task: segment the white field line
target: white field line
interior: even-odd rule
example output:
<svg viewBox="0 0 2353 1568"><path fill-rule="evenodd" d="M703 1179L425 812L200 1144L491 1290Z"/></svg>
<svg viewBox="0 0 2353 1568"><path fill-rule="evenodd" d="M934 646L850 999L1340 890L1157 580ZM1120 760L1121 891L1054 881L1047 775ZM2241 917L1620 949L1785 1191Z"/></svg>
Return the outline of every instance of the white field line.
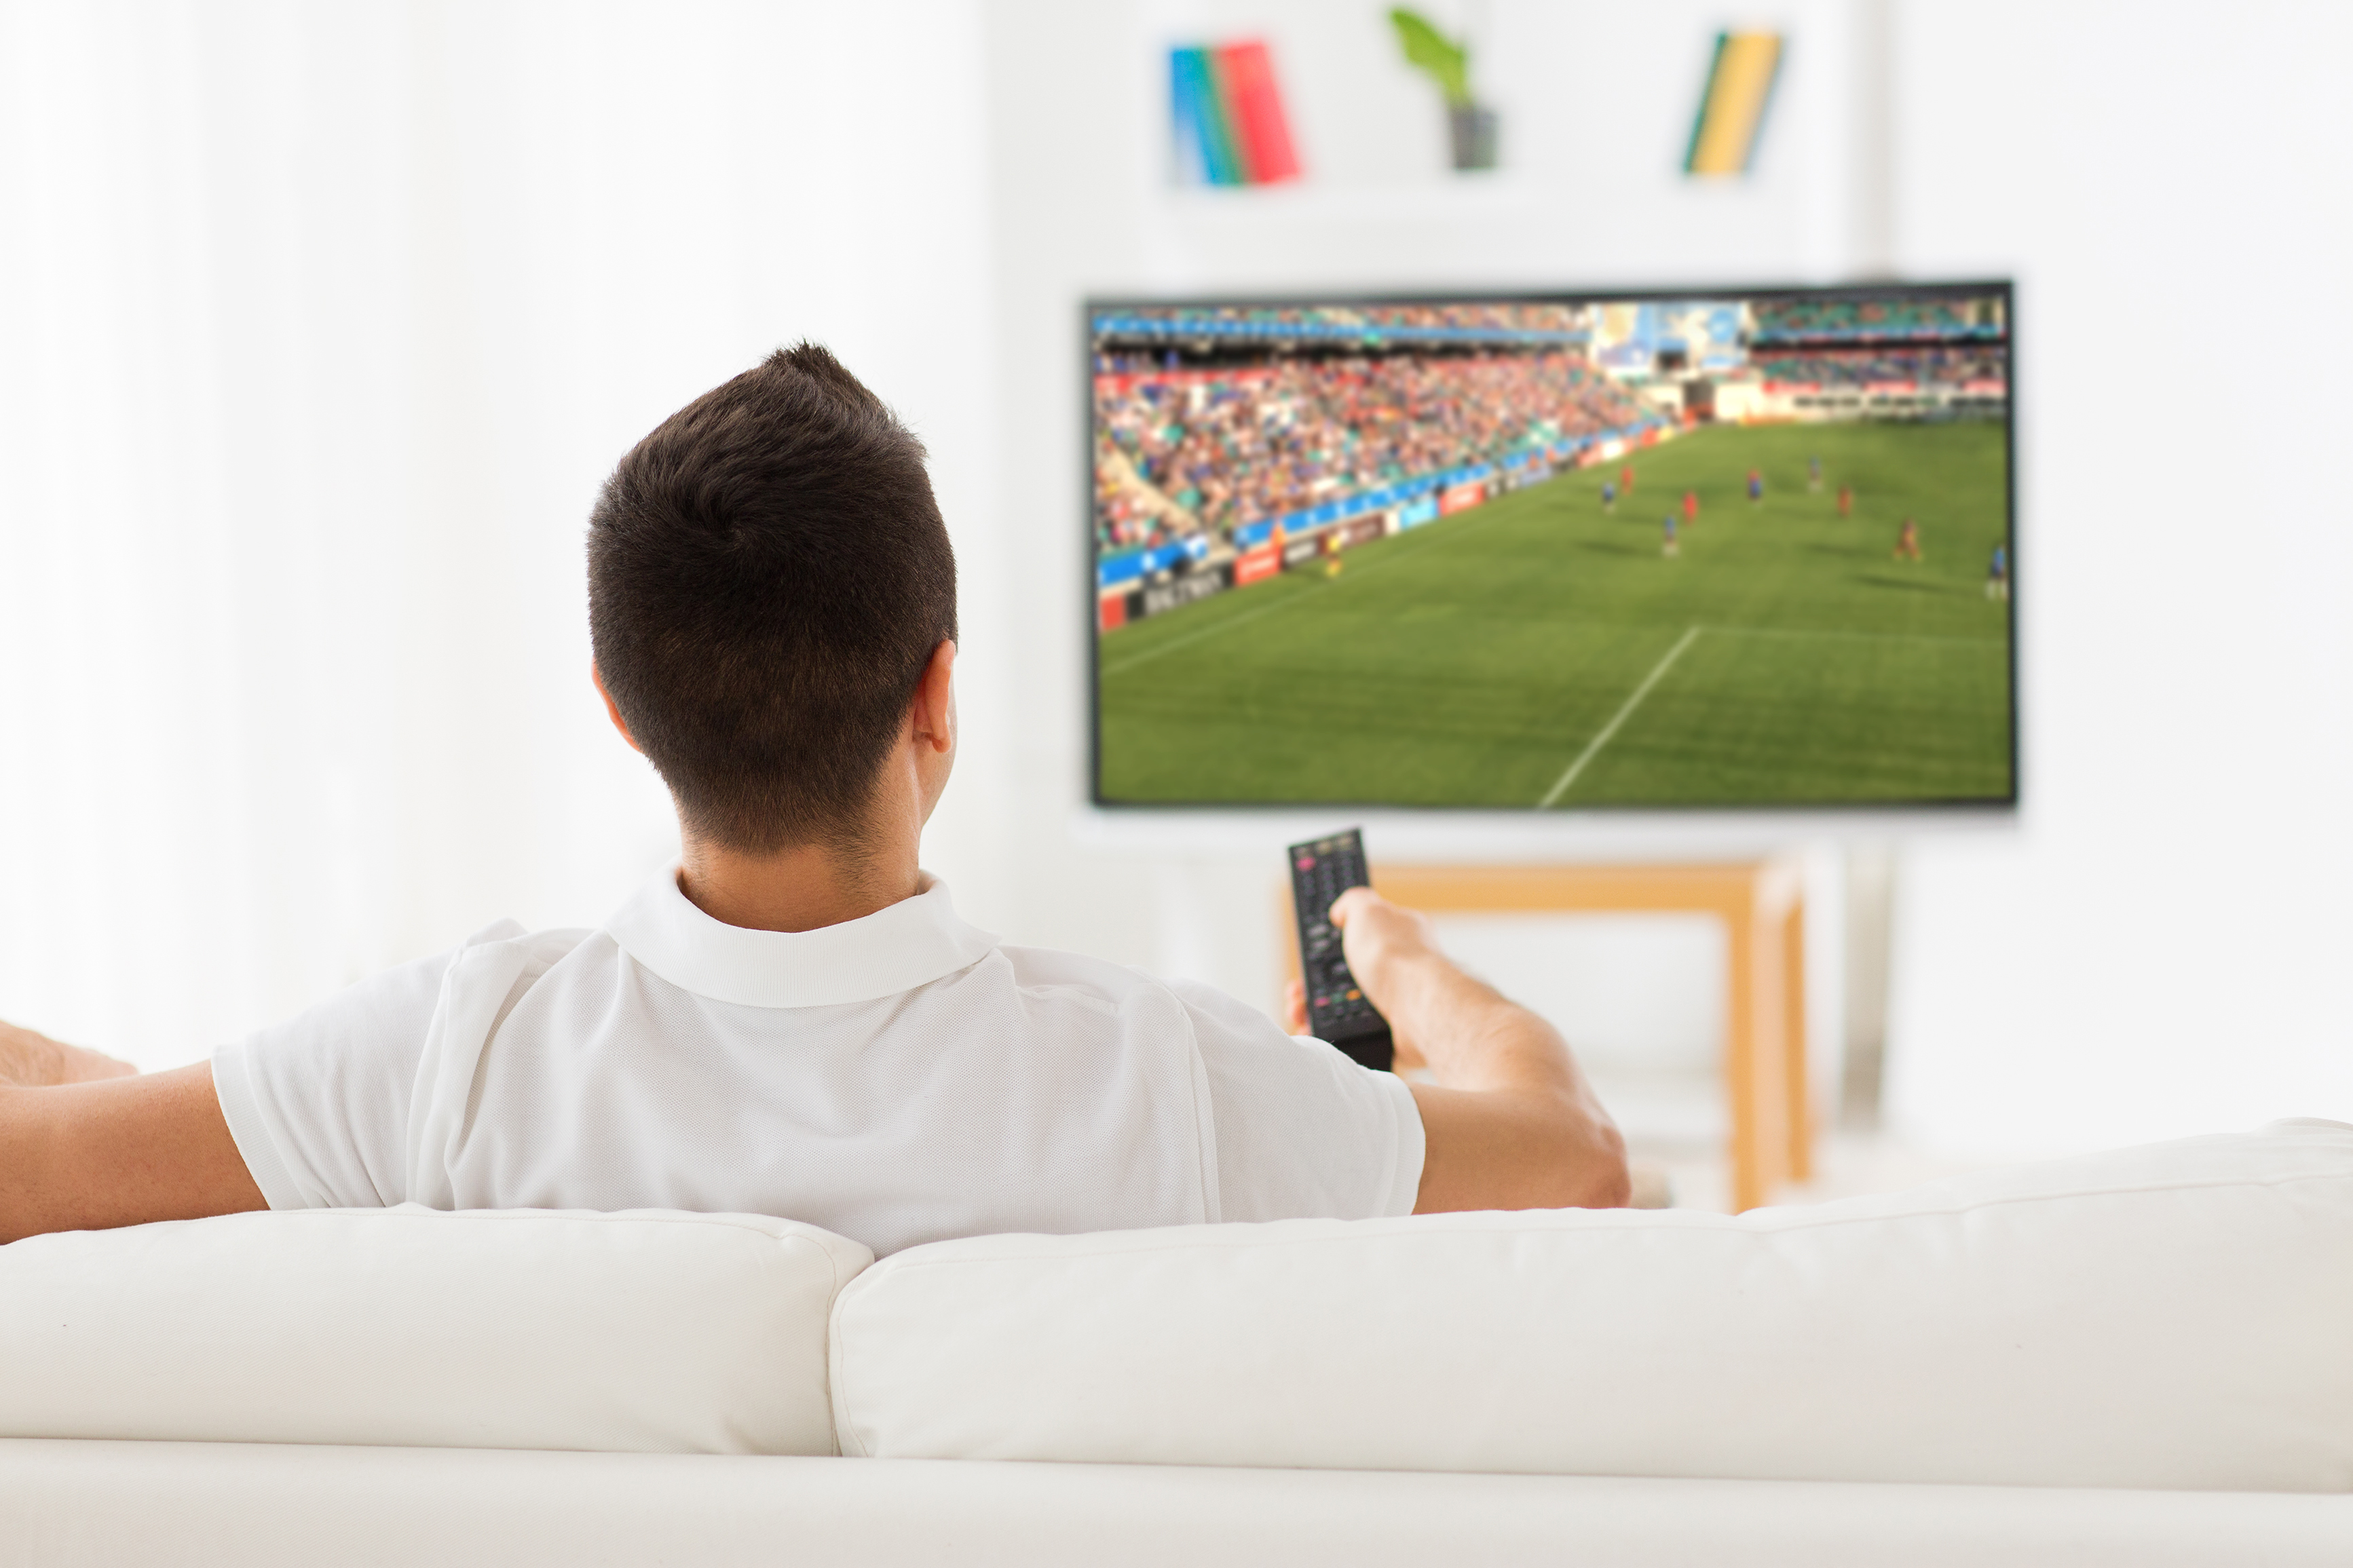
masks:
<svg viewBox="0 0 2353 1568"><path fill-rule="evenodd" d="M1232 616L1188 634L1174 637L1117 663L1104 665L1100 671L1103 678L1118 675L1176 649L1186 647L1288 605L1297 605L1315 594L1358 583L1366 574L1415 557L1431 548L1460 538L1489 518L1473 518L1441 540L1432 541L1411 549L1392 552L1384 559L1363 565L1353 575L1312 585L1310 592L1298 594Z"/></svg>
<svg viewBox="0 0 2353 1568"><path fill-rule="evenodd" d="M1703 627L1695 625L1688 627L1683 635L1660 660L1599 732L1592 739L1536 805L1538 810L1550 807L1567 791L1589 763L1615 734L1681 656L1701 634Z"/></svg>

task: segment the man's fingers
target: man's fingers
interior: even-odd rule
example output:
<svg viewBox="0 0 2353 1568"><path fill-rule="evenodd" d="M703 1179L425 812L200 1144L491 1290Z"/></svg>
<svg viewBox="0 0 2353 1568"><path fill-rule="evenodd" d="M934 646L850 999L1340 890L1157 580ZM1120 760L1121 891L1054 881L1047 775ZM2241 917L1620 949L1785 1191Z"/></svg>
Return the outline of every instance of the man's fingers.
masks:
<svg viewBox="0 0 2353 1568"><path fill-rule="evenodd" d="M56 1081L59 1083L85 1083L138 1075L138 1069L132 1064L90 1048L60 1045L61 1061Z"/></svg>
<svg viewBox="0 0 2353 1568"><path fill-rule="evenodd" d="M1350 917L1366 903L1378 900L1379 896L1369 888L1358 887L1345 890L1333 904L1327 916L1335 925L1345 928Z"/></svg>
<svg viewBox="0 0 2353 1568"><path fill-rule="evenodd" d="M0 1086L39 1087L68 1081L73 1048L33 1030L0 1022Z"/></svg>

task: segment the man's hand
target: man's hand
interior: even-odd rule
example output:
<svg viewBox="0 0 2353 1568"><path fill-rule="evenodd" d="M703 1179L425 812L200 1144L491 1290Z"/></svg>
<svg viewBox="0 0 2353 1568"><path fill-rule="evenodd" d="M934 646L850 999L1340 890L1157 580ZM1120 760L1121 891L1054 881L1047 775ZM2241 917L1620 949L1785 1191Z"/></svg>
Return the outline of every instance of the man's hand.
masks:
<svg viewBox="0 0 2353 1568"><path fill-rule="evenodd" d="M1427 1067L1429 1080L1410 1083L1423 1119L1427 1153L1416 1212L1624 1205L1630 1192L1622 1140L1557 1033L1545 1020L1465 973L1440 952L1429 919L1360 887L1341 895L1331 910L1351 970L1392 1026L1399 1068ZM1286 1010L1294 1034L1307 1028L1303 991L1286 991Z"/></svg>
<svg viewBox="0 0 2353 1568"><path fill-rule="evenodd" d="M45 1087L92 1081L135 1075L138 1069L132 1065L87 1048L64 1044L32 1030L0 1022L0 1087Z"/></svg>

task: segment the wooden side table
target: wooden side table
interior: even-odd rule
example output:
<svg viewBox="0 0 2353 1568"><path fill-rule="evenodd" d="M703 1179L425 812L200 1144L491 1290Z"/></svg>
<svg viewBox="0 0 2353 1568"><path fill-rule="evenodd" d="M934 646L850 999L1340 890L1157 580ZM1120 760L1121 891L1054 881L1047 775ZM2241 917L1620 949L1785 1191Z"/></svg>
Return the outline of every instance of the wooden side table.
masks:
<svg viewBox="0 0 2353 1568"><path fill-rule="evenodd" d="M1796 866L1778 860L1707 864L1500 867L1375 866L1371 870L1375 889L1398 903L1429 912L1466 913L1702 913L1722 919L1727 933L1727 1008L1724 1072L1731 1121L1730 1155L1735 1208L1743 1210L1765 1204L1775 1186L1810 1175L1812 1128L1807 1083L1802 881ZM1292 973L1298 973L1294 935Z"/></svg>

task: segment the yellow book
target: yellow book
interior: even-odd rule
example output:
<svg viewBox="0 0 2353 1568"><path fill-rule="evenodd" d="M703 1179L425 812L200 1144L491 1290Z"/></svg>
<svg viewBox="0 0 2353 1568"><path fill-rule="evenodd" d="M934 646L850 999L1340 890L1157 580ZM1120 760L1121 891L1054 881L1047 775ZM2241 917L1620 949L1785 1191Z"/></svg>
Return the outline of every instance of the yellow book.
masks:
<svg viewBox="0 0 2353 1568"><path fill-rule="evenodd" d="M1780 35L1770 33L1724 33L1717 36L1714 55L1685 161L1685 174L1703 176L1728 176L1747 173L1777 78L1784 46Z"/></svg>

